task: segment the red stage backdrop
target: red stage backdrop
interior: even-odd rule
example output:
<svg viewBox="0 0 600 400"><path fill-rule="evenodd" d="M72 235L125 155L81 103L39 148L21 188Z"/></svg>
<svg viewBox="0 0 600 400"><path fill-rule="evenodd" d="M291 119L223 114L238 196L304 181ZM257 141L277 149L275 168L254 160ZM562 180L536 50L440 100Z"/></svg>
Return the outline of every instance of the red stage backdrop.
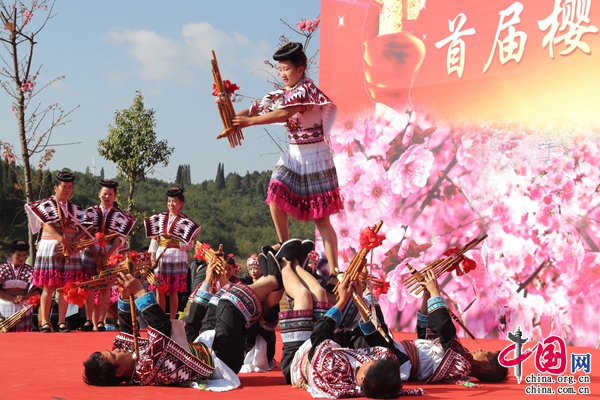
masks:
<svg viewBox="0 0 600 400"><path fill-rule="evenodd" d="M372 272L385 276L391 287L380 299L389 323L402 330L413 330L419 300L405 290L401 282L408 262L418 269L442 256L443 252L486 233L490 236L469 255L478 266L466 275L453 272L439 278L446 295L473 333L480 337L503 338L519 324L528 337L540 339L556 333L570 344L593 347L598 345L600 327L595 304L600 304L600 177L600 95L600 4L591 0L456 1L428 0L322 0L319 86L340 108L330 142L337 155L338 172L345 203L345 213L331 218L339 237L340 257L347 261L357 250L360 230L383 219L384 244L373 252Z"/></svg>

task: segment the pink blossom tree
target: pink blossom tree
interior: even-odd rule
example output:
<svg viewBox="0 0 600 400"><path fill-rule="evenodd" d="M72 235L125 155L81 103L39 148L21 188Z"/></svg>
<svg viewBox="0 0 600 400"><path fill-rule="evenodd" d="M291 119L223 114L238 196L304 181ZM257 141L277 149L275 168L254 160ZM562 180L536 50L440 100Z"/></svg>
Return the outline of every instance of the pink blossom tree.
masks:
<svg viewBox="0 0 600 400"><path fill-rule="evenodd" d="M599 321L589 317L600 300L600 201L598 179L600 172L600 141L589 126L579 127L558 139L535 127L494 123L455 125L449 121L436 127L430 115L414 112L407 123L405 116L368 123L370 117L360 116L339 118L330 138L337 155L346 216L331 219L338 232L343 231L340 249L341 258L349 260L358 249L360 229L383 219L384 245L373 250L372 269L386 271L390 289L380 299L387 322L397 329L414 330L416 310L420 302L402 286L402 278L409 272L404 265L408 262L418 269L440 257L449 248L459 246L484 233L489 235L482 245L467 254L477 262L477 268L466 275L459 276L454 272L443 275L438 280L451 306L477 337L502 338L519 324L532 339L542 339L551 334L561 335L570 344L596 347L600 333Z"/></svg>
<svg viewBox="0 0 600 400"><path fill-rule="evenodd" d="M64 79L64 76L58 77L39 87L36 81L42 67L33 68L33 56L37 37L47 23L53 16L54 1L42 0L32 0L28 6L23 1L15 0L11 5L0 0L0 18L2 25L0 32L0 39L6 51L6 55L0 54L4 66L0 71L0 85L13 100L10 110L17 120L20 154L15 151L13 145L7 142L0 142L4 158L15 162L22 166L22 176L15 170L19 184L24 193L26 203L36 200L33 182L34 169L31 164L31 157L40 154L36 179L40 182L43 178L42 170L52 157L54 150L47 145L55 128L65 124L72 111L64 111L56 102L45 107L40 104L31 103L40 92L54 82ZM29 243L32 250L32 257L36 255L33 236L29 231ZM37 13L43 15L38 24L34 24L34 17Z"/></svg>

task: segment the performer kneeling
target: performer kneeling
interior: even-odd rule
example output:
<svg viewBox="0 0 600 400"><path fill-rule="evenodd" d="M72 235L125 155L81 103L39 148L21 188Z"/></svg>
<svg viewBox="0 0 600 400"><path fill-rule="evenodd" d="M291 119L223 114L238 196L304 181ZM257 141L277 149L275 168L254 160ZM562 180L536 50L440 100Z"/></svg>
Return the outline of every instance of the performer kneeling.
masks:
<svg viewBox="0 0 600 400"><path fill-rule="evenodd" d="M118 385L122 383L144 385L167 385L212 380L204 383L208 389L223 391L238 387L240 383L236 375L244 362L245 330L246 325L259 318L262 310L261 301L278 286L277 277L279 270L271 270L272 274L249 286L240 283L227 285L214 296L207 291L201 290L207 302L204 312L197 314L200 319L205 312L206 316L201 336L192 344L178 343L171 336L171 322L156 301L153 293L146 293L140 282L130 275L121 275L118 282L123 291L128 291L136 295L136 305L150 326L148 330L148 339L140 339L140 356L138 361L133 356L133 336L122 333L117 336L113 344L113 351L94 352L84 364L84 381L90 385L105 386ZM121 298L128 298L128 293L121 292L118 311L127 313L129 304ZM213 273L216 264L210 263L206 275ZM170 357L165 357L165 351ZM186 337L182 331L181 336Z"/></svg>

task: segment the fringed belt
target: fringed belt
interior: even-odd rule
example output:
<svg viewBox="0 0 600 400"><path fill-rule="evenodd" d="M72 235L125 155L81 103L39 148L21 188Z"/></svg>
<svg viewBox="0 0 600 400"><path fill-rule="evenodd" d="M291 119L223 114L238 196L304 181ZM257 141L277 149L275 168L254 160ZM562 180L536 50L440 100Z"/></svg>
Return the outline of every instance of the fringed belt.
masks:
<svg viewBox="0 0 600 400"><path fill-rule="evenodd" d="M307 351L303 356L301 360L300 365L301 378L297 381L293 383L293 388L298 388L303 390L307 390L310 367L310 362L308 356L309 352Z"/></svg>
<svg viewBox="0 0 600 400"><path fill-rule="evenodd" d="M168 239L160 236L159 241L159 247L172 248L177 248L181 247L179 246L180 240L176 238L170 238Z"/></svg>
<svg viewBox="0 0 600 400"><path fill-rule="evenodd" d="M210 349L202 342L195 343L188 343L188 347L191 353L203 363L209 367L214 368L214 364ZM209 377L202 377L205 379L211 379L214 374L214 370Z"/></svg>

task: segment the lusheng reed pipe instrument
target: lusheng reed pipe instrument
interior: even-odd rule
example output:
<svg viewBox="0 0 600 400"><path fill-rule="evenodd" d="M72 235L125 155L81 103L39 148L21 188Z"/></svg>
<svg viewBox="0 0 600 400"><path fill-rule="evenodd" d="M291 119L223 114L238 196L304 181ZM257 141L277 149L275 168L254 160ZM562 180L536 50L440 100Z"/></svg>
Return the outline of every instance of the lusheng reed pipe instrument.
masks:
<svg viewBox="0 0 600 400"><path fill-rule="evenodd" d="M134 293L129 293L130 308L131 316L131 323L133 339L134 349L134 356L136 360L139 359L139 347L138 334L139 328L137 320L137 313L135 304ZM123 268L126 268L127 272L133 276L135 276L135 265L128 254L125 260Z"/></svg>
<svg viewBox="0 0 600 400"><path fill-rule="evenodd" d="M419 271L414 268L408 263L406 265L410 272L409 276L405 277L402 281L407 290L416 295L420 294L425 288L422 283L424 280L423 274L428 271L432 271L436 279L444 273L453 267L458 267L465 257L465 253L473 248L489 236L485 234L479 238L473 239L455 253L445 258L439 258L428 264ZM463 330L469 337L477 342L477 340L458 316L452 310L448 309L449 315Z"/></svg>
<svg viewBox="0 0 600 400"><path fill-rule="evenodd" d="M212 58L211 62L212 66L212 70L216 91L217 98L216 102L223 125L224 129L217 137L217 140L226 136L232 149L233 148L241 144L241 142L244 138L241 129L233 126L232 120L236 115L231 99L231 95L229 85L222 79L219 68L215 52L216 51L212 50Z"/></svg>
<svg viewBox="0 0 600 400"><path fill-rule="evenodd" d="M214 293L216 292L216 283L221 275L225 274L225 262L224 258L223 245L221 244L216 252L207 243L203 243L197 247L197 251L194 257L203 260L208 264L214 261L216 264L215 266L213 279L211 283L211 292Z"/></svg>
<svg viewBox="0 0 600 400"><path fill-rule="evenodd" d="M380 244L380 243L373 246L361 246L361 249L354 256L350 262L345 273L353 284L357 282L362 285L368 277L368 271L366 271L366 258L369 252ZM375 328L388 343L392 341L387 332L385 332L379 323L376 316L371 312L371 308L367 305L363 297L356 292L354 286L352 286L352 297L361 315L363 322L371 321ZM371 231L371 235L377 235L384 221L381 221L372 227L366 228ZM340 270L335 270L336 275L340 276ZM337 293L337 284L333 291ZM338 278L338 286L342 280Z"/></svg>
<svg viewBox="0 0 600 400"><path fill-rule="evenodd" d="M9 331L14 327L24 318L28 311L35 307L35 306L39 305L40 299L40 295L30 296L27 300L29 304L9 317L4 319L0 321L0 332L5 333Z"/></svg>
<svg viewBox="0 0 600 400"><path fill-rule="evenodd" d="M152 271L150 257L147 251L137 256L134 261L128 257L133 267L132 272L129 271L129 267L125 262L119 267L103 271L93 277L89 280L75 284L68 288L69 290L72 288L78 288L91 290L95 290L114 286L116 282L119 273L130 273L135 277L139 279L146 280L151 284L157 286L160 284ZM67 286L56 289L60 292L66 290Z"/></svg>
<svg viewBox="0 0 600 400"><path fill-rule="evenodd" d="M86 248L99 243L111 241L113 239L118 236L118 233L111 233L99 238L89 238L81 239L71 244L74 248L74 252L83 250ZM58 256L60 258L68 257L71 253L66 253L61 242L56 246L59 253Z"/></svg>
<svg viewBox="0 0 600 400"><path fill-rule="evenodd" d="M489 236L485 234L479 238L473 239L464 246L458 249L456 253L443 258L439 258L428 264L419 271L415 270L410 264L406 264L407 268L409 268L411 275L404 277L402 282L408 291L416 295L420 294L425 288L420 284L423 280L422 274L428 271L433 271L436 278L437 278L447 271L454 267L458 267L463 260L466 252L472 249Z"/></svg>

